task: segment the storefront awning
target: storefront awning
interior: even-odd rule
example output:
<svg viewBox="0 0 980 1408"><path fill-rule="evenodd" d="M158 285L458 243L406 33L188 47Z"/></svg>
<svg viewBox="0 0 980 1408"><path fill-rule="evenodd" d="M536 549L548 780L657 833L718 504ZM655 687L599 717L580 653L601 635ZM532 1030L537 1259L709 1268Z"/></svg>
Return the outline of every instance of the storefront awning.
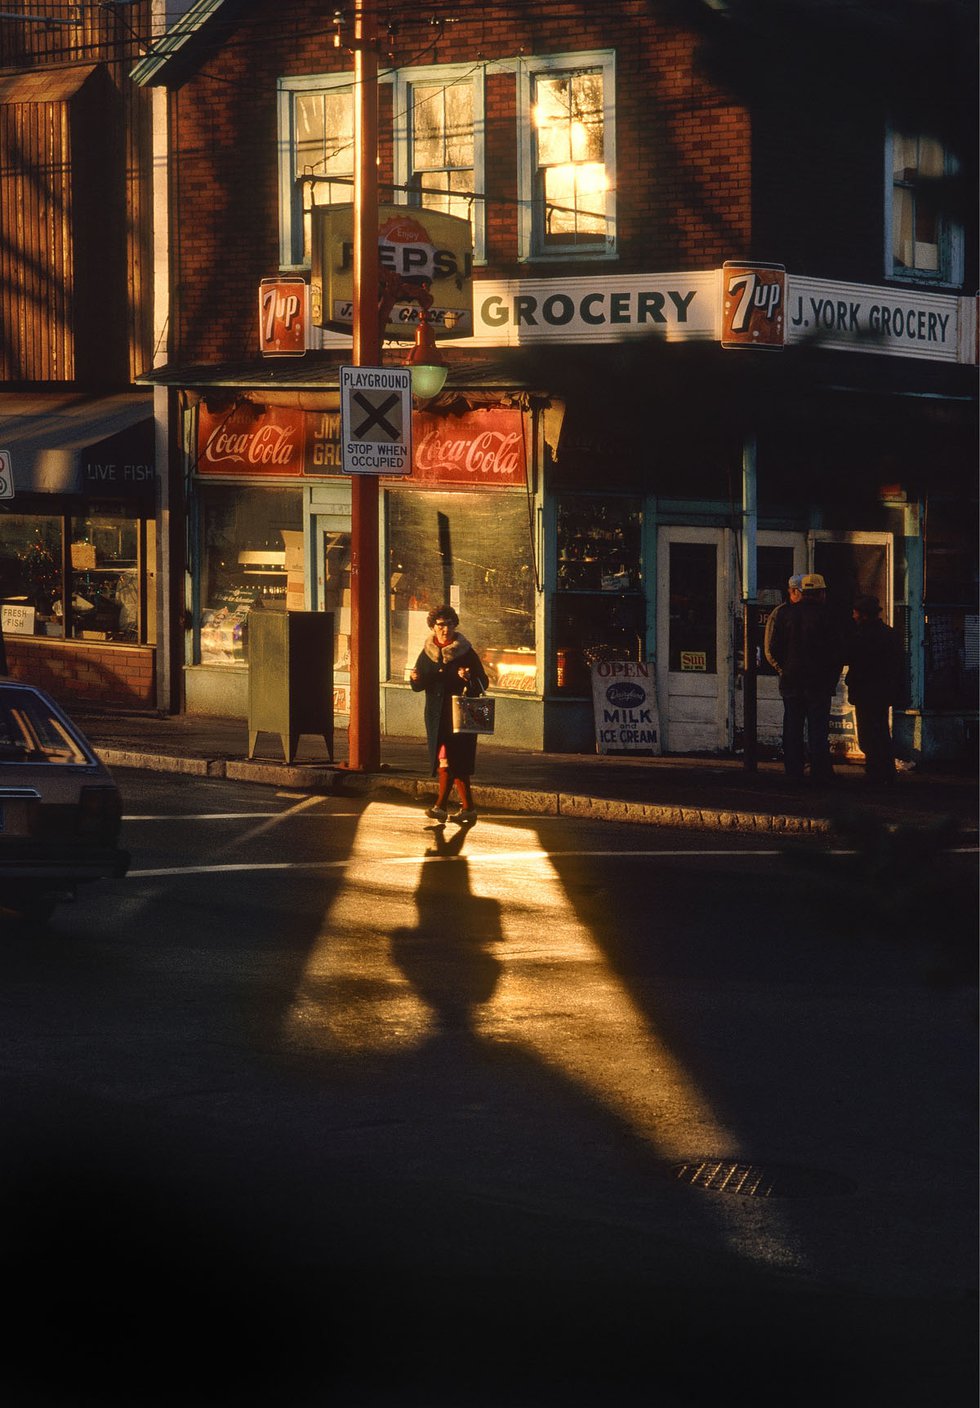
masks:
<svg viewBox="0 0 980 1408"><path fill-rule="evenodd" d="M0 393L0 450L6 453L13 472L14 497L29 493L50 493L116 496L122 492L129 492L153 479L152 437L153 395L131 394L97 398L74 395L47 395L28 393Z"/></svg>

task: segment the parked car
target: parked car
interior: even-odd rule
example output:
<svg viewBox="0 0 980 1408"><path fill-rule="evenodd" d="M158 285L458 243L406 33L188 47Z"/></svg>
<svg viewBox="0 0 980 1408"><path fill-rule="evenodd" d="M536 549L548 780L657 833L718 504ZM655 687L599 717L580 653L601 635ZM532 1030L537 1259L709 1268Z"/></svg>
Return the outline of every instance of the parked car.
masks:
<svg viewBox="0 0 980 1408"><path fill-rule="evenodd" d="M85 737L60 706L39 687L0 676L0 913L14 913L36 922L47 920L60 900L73 898L78 885L103 878L125 876L130 854L118 846L121 828L121 797L116 783Z"/></svg>

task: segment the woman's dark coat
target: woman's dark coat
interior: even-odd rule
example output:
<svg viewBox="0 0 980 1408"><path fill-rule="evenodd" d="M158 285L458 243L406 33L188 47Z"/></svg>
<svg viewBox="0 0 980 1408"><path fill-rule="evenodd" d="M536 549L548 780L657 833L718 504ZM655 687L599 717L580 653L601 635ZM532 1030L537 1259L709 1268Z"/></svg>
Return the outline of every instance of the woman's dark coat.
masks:
<svg viewBox="0 0 980 1408"><path fill-rule="evenodd" d="M465 693L478 694L487 688L488 678L479 657L465 638L458 631L453 640L441 650L433 636L429 637L415 664L417 679L411 680L411 687L415 692L424 691L426 697L424 715L432 776L437 773L440 746L445 745L450 770L454 776L471 777L475 767L477 734L454 734L452 726L452 696ZM468 687L458 674L459 668L469 668L471 675Z"/></svg>

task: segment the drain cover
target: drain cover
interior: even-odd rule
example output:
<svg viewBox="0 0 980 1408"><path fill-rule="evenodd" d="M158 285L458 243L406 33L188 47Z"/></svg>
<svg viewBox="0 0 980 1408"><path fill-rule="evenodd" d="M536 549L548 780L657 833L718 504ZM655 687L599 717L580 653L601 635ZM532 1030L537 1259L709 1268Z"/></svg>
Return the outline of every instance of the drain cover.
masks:
<svg viewBox="0 0 980 1408"><path fill-rule="evenodd" d="M850 1180L834 1173L777 1165L763 1165L714 1157L704 1157L673 1165L670 1172L676 1181L710 1191L757 1198L782 1197L832 1196L853 1192L855 1186Z"/></svg>

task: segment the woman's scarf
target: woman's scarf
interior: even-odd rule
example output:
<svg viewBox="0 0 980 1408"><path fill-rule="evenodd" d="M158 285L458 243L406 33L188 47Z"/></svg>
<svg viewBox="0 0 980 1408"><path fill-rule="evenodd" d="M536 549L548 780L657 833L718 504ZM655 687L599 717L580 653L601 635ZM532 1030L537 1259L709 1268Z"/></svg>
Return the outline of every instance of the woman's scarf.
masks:
<svg viewBox="0 0 980 1408"><path fill-rule="evenodd" d="M424 653L437 664L448 664L465 654L472 648L466 638L457 632L452 640L443 647L439 646L433 633L426 640L424 646Z"/></svg>

